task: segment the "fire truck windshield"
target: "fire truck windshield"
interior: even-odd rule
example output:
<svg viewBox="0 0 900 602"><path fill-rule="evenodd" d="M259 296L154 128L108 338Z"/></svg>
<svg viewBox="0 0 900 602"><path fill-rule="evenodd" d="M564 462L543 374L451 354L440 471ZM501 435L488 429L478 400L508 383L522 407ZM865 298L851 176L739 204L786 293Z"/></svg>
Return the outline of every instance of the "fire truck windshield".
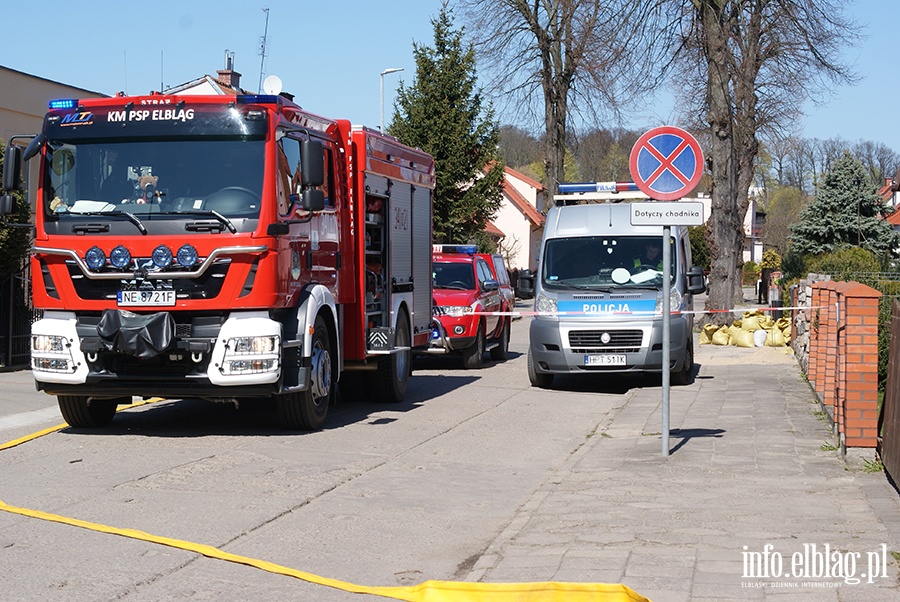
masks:
<svg viewBox="0 0 900 602"><path fill-rule="evenodd" d="M127 142L94 140L48 142L43 183L45 216L64 220L78 219L78 215L126 212L145 220L159 217L206 213L230 219L259 217L264 159L264 141L243 139L185 139L171 140L150 138Z"/></svg>

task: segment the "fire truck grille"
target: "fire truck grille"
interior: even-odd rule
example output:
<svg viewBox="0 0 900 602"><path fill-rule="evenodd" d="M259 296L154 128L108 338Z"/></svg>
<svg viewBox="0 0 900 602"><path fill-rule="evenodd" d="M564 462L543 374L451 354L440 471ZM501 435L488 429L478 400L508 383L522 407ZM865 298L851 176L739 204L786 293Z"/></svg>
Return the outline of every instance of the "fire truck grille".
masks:
<svg viewBox="0 0 900 602"><path fill-rule="evenodd" d="M584 353L594 351L618 351L623 352L640 350L643 334L642 330L601 330L573 330L568 333L569 345L574 353ZM609 334L609 342L603 342L603 334Z"/></svg>
<svg viewBox="0 0 900 602"><path fill-rule="evenodd" d="M185 278L177 278L177 272L173 272L173 278L169 280L145 281L157 288L174 288L179 299L187 298L192 299L214 299L219 295L230 266L230 260L216 261L200 277L191 279ZM86 278L74 261L67 261L70 276L76 292L81 299L88 300L116 300L118 291L130 287L134 289L134 285L117 280L100 280Z"/></svg>

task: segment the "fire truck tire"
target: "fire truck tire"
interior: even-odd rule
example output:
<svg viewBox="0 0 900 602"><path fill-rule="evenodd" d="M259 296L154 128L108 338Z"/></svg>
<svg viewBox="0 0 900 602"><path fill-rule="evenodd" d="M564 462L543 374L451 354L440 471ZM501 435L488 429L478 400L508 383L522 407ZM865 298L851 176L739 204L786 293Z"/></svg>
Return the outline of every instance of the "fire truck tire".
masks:
<svg viewBox="0 0 900 602"><path fill-rule="evenodd" d="M508 359L508 352L510 336L510 320L504 320L497 346L491 348L490 353L491 358L496 361L504 361Z"/></svg>
<svg viewBox="0 0 900 602"><path fill-rule="evenodd" d="M480 323L473 344L466 348L462 349L462 357L463 367L467 369L477 369L482 367L485 345L485 338L484 325Z"/></svg>
<svg viewBox="0 0 900 602"><path fill-rule="evenodd" d="M375 397L379 402L390 403L401 403L404 397L408 386L411 370L412 357L410 348L412 343L411 339L408 314L402 309L399 313L395 334L395 347L407 347L406 350L383 357L379 359L377 370L373 375Z"/></svg>
<svg viewBox="0 0 900 602"><path fill-rule="evenodd" d="M328 330L323 317L317 316L312 337L311 375L309 387L306 391L280 394L275 397L279 420L284 427L294 430L319 430L325 421L329 407L333 401L335 393L335 373Z"/></svg>
<svg viewBox="0 0 900 602"><path fill-rule="evenodd" d="M60 411L66 423L73 427L94 428L106 426L111 422L115 414L120 399L91 399L86 396L59 395L57 399Z"/></svg>

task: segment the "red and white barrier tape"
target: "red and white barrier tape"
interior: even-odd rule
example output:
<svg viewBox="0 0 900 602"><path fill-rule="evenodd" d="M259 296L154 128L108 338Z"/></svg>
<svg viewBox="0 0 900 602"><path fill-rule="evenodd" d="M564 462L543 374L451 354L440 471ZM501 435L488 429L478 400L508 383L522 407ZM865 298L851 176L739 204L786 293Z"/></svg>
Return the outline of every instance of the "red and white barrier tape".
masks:
<svg viewBox="0 0 900 602"><path fill-rule="evenodd" d="M595 312L578 312L574 311L554 312L520 311L514 312L475 312L465 315L526 317L543 316L584 316L588 315L593 317L614 315L615 316L641 316L648 315L657 316L662 314L658 311L606 312L601 313ZM670 311L671 315L695 315L720 313L751 312L759 311L766 312L801 310L823 309L827 306L792 306L790 307L770 307L698 310Z"/></svg>

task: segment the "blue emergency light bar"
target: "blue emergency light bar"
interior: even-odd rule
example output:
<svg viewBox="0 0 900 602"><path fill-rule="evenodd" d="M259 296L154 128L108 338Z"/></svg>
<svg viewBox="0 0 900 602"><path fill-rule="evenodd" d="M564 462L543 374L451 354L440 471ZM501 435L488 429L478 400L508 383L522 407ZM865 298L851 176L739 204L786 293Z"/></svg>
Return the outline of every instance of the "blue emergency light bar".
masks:
<svg viewBox="0 0 900 602"><path fill-rule="evenodd" d="M584 182L580 183L559 183L559 194L566 194L589 193L598 192L615 192L636 191L640 190L634 182Z"/></svg>
<svg viewBox="0 0 900 602"><path fill-rule="evenodd" d="M278 102L280 97L275 95L238 95L236 98L236 103L241 104L276 103Z"/></svg>
<svg viewBox="0 0 900 602"><path fill-rule="evenodd" d="M54 99L49 101L49 109L72 109L77 106L78 100L76 99Z"/></svg>
<svg viewBox="0 0 900 602"><path fill-rule="evenodd" d="M467 245L445 244L437 244L433 246L433 251L443 253L456 253L472 255L477 254L477 245Z"/></svg>

